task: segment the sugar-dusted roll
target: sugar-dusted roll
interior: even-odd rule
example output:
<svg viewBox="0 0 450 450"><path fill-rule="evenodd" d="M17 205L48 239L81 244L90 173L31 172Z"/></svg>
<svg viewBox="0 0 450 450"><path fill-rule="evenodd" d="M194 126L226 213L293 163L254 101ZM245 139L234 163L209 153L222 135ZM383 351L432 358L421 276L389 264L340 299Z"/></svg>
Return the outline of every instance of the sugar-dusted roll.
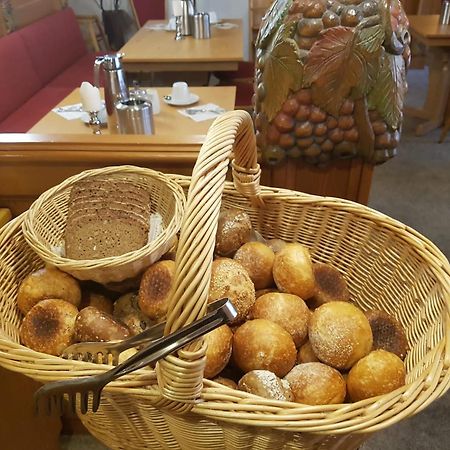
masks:
<svg viewBox="0 0 450 450"><path fill-rule="evenodd" d="M219 215L217 232L216 233L216 238L215 253L222 256L232 256L242 245L250 240L252 227L250 218L246 212L236 208L232 208L222 210Z"/></svg>
<svg viewBox="0 0 450 450"><path fill-rule="evenodd" d="M244 375L239 381L237 389L266 398L283 401L293 401L293 395L289 383L268 370L252 370Z"/></svg>

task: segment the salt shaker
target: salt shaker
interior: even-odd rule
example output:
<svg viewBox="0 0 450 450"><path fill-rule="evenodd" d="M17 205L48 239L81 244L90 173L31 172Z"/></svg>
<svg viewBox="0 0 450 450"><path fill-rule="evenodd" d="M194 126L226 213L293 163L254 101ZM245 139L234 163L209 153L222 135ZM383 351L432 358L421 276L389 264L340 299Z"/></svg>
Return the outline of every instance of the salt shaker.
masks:
<svg viewBox="0 0 450 450"><path fill-rule="evenodd" d="M441 11L439 19L439 23L442 25L446 25L450 24L450 0L443 0L441 7Z"/></svg>

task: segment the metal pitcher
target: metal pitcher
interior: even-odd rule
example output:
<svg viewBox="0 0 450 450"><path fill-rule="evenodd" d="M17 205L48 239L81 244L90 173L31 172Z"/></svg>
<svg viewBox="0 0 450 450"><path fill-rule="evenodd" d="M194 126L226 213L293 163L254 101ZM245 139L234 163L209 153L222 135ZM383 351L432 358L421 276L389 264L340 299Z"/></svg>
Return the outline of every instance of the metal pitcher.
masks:
<svg viewBox="0 0 450 450"><path fill-rule="evenodd" d="M104 69L103 70L105 82L104 89L104 95L109 127L111 133L117 133L118 131L117 117L115 109L115 104L119 101L126 101L129 97L125 72L122 66L123 53L116 53L97 57L94 64L94 83L98 88L100 84L100 68Z"/></svg>

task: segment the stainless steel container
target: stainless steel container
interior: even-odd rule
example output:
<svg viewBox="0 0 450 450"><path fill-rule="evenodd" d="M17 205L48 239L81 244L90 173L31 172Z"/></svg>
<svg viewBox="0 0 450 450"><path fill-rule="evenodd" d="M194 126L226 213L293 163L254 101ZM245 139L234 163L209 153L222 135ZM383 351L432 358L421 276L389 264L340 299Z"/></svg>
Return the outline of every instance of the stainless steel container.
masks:
<svg viewBox="0 0 450 450"><path fill-rule="evenodd" d="M208 39L211 37L210 28L210 21L209 14L205 12L199 12L193 15L193 34L194 38L199 39Z"/></svg>
<svg viewBox="0 0 450 450"><path fill-rule="evenodd" d="M144 100L134 98L123 101L116 102L116 111L118 126L118 130L120 134L144 134L149 135L154 134L155 130L154 125L152 108L151 104Z"/></svg>
<svg viewBox="0 0 450 450"><path fill-rule="evenodd" d="M444 0L442 3L440 17L438 22L442 25L446 25L450 24L450 1Z"/></svg>

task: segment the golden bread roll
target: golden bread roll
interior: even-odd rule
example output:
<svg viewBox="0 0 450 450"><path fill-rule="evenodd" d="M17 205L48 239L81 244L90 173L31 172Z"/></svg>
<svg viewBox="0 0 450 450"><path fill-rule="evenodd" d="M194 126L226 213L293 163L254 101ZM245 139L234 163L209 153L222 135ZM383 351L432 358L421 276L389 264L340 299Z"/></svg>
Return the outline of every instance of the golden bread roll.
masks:
<svg viewBox="0 0 450 450"><path fill-rule="evenodd" d="M220 258L212 262L211 282L210 280L208 303L225 297L229 298L234 306L238 314L232 324L236 324L245 320L250 309L253 305L255 301L255 291L253 283L244 267L238 262L228 258Z"/></svg>
<svg viewBox="0 0 450 450"><path fill-rule="evenodd" d="M318 362L312 362L296 365L284 378L289 382L294 398L294 402L312 405L317 405L338 404L343 403L346 395L346 384L342 375L335 369L325 364Z"/></svg>
<svg viewBox="0 0 450 450"><path fill-rule="evenodd" d="M212 380L227 387L233 389L238 389L238 387L237 383L233 380L232 379L220 376L217 377Z"/></svg>
<svg viewBox="0 0 450 450"><path fill-rule="evenodd" d="M143 314L138 305L138 296L134 293L129 293L120 297L114 302L113 315L114 318L128 327L132 335L136 335L149 328L156 323L150 319L144 314Z"/></svg>
<svg viewBox="0 0 450 450"><path fill-rule="evenodd" d="M83 309L88 306L92 306L108 314L113 314L113 301L102 293L89 290L82 292L82 299L79 308Z"/></svg>
<svg viewBox="0 0 450 450"><path fill-rule="evenodd" d="M222 256L231 256L245 243L249 241L251 234L252 226L250 218L246 212L236 208L229 208L231 209L222 210L219 215L217 232L216 233L216 238L215 253Z"/></svg>
<svg viewBox="0 0 450 450"><path fill-rule="evenodd" d="M271 248L274 253L277 253L286 246L287 243L284 241L283 240L274 238L267 241L267 245Z"/></svg>
<svg viewBox="0 0 450 450"><path fill-rule="evenodd" d="M289 333L277 324L271 321L264 319L254 319L246 322L237 329L233 337L233 358L235 363L242 371L247 372L260 369L271 371L281 378L290 371L294 365L296 360L296 350L295 345Z"/></svg>
<svg viewBox="0 0 450 450"><path fill-rule="evenodd" d="M377 310L371 310L364 312L369 321L372 330L373 338L373 343L372 350L382 349L395 354L403 361L406 356L408 345L407 338L404 330L401 324L391 315L383 311Z"/></svg>
<svg viewBox="0 0 450 450"><path fill-rule="evenodd" d="M81 290L78 281L70 275L53 267L47 266L28 275L20 284L17 297L17 303L21 313L26 314L35 305L42 300L49 299L57 299L64 300L72 304L76 307L80 306L81 298Z"/></svg>
<svg viewBox="0 0 450 450"><path fill-rule="evenodd" d="M128 328L115 320L114 317L101 311L94 307L90 306L80 311L77 316L75 322L75 337L78 342L104 342L122 340L130 336Z"/></svg>
<svg viewBox="0 0 450 450"><path fill-rule="evenodd" d="M288 382L280 378L273 373L267 370L252 370L244 375L239 381L237 389L250 393L269 399L284 401L293 401L293 395Z"/></svg>
<svg viewBox="0 0 450 450"><path fill-rule="evenodd" d="M141 282L142 274L136 276L119 282L112 282L104 284L103 286L110 291L117 293L124 294L133 291L137 291Z"/></svg>
<svg viewBox="0 0 450 450"><path fill-rule="evenodd" d="M331 302L323 305L316 309L312 314L309 327L309 340L315 355L317 356L319 360L331 366L342 370L349 369L360 359L368 354L372 347L372 333L369 322L362 311L353 304L345 302Z"/></svg>
<svg viewBox="0 0 450 450"><path fill-rule="evenodd" d="M175 270L175 263L171 260L159 261L147 268L142 277L139 289L139 298L138 303L140 310L152 320L158 320L164 318L166 315L170 298L170 294L174 278Z"/></svg>
<svg viewBox="0 0 450 450"><path fill-rule="evenodd" d="M256 300L249 313L249 318L254 319L265 319L270 320L276 323L286 330L291 336L296 346L299 347L306 339L308 332L308 324L310 316L310 312L304 301L299 297L291 294L279 293L269 293L260 297Z"/></svg>
<svg viewBox="0 0 450 450"><path fill-rule="evenodd" d="M276 285L281 292L289 293L299 296L305 301L314 295L315 283L311 259L308 249L302 245L297 243L288 243L285 247L275 254L275 258L273 268L273 274Z"/></svg>
<svg viewBox="0 0 450 450"><path fill-rule="evenodd" d="M319 263L314 263L313 268L314 276L316 284L314 295L308 302L309 306L314 309L326 303L333 301L350 301L350 296L345 279L339 271L330 265Z"/></svg>
<svg viewBox="0 0 450 450"><path fill-rule="evenodd" d="M230 359L232 351L232 344L233 334L230 328L226 325L222 325L216 329L206 334L204 338L207 344L206 359L206 364L204 370L204 377L208 378L212 378L221 372L228 363Z"/></svg>
<svg viewBox="0 0 450 450"><path fill-rule="evenodd" d="M319 362L319 360L315 354L309 341L308 339L300 348L297 355L297 363L299 364L313 362Z"/></svg>
<svg viewBox="0 0 450 450"><path fill-rule="evenodd" d="M234 256L234 260L238 261L247 271L253 283L256 290L263 289L273 286L274 282L272 272L274 259L275 257L274 252L264 243L254 241L256 242L248 242L241 246L236 252Z"/></svg>
<svg viewBox="0 0 450 450"><path fill-rule="evenodd" d="M255 297L258 298L266 294L270 293L279 292L274 288L269 288L267 289L263 289L255 291Z"/></svg>
<svg viewBox="0 0 450 450"><path fill-rule="evenodd" d="M58 356L62 353L64 349L75 342L74 336L75 322L78 313L78 309L72 304L64 300L56 299L47 299L39 302L27 313L20 327L20 340L27 347L36 351Z"/></svg>
<svg viewBox="0 0 450 450"><path fill-rule="evenodd" d="M383 350L374 350L355 364L349 372L347 380L347 387L350 397L353 402L373 397L391 392L405 384L406 372L405 367L401 359L396 355L390 352Z"/></svg>

